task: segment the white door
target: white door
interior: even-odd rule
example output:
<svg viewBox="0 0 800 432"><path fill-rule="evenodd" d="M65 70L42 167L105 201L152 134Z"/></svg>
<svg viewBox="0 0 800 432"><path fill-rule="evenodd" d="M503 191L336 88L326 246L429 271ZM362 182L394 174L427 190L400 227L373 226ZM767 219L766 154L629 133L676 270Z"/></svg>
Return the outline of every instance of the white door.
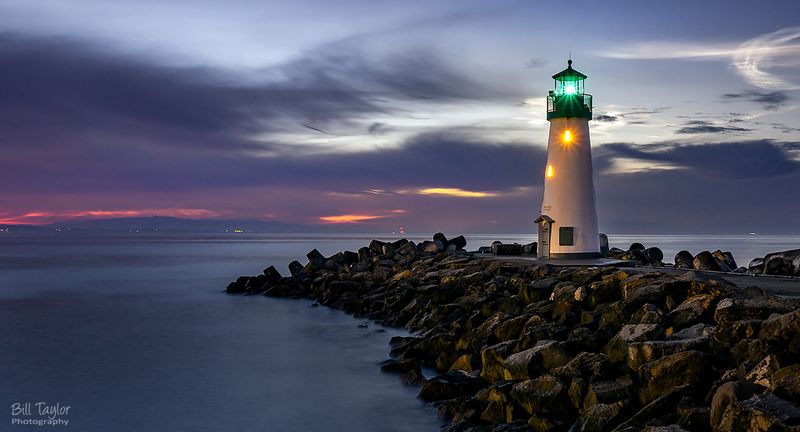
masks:
<svg viewBox="0 0 800 432"><path fill-rule="evenodd" d="M549 259L550 255L550 251L551 223L546 220L541 220L538 225L538 257L544 259Z"/></svg>

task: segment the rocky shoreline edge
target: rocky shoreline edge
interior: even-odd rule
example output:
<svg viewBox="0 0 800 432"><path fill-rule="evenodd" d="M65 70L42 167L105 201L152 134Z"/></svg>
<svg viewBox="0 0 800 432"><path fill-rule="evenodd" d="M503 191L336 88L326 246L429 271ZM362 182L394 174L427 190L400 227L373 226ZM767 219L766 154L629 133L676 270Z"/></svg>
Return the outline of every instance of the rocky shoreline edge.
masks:
<svg viewBox="0 0 800 432"><path fill-rule="evenodd" d="M449 240L439 233L430 241L416 243L403 239L393 242L374 241L355 252L344 251L327 258L316 250L309 252L307 265L294 260L289 266L291 276L285 277L272 266L259 275L240 277L226 288L228 293L315 299L318 303L390 326L405 326L414 336L391 338L391 359L380 365L385 372L398 373L403 384L420 386L419 398L434 403L442 417L450 421L444 431L762 431L800 431L800 299L771 296L755 287L738 287L721 278L689 271L679 276L614 267L570 267L507 261L499 257L490 259L464 251L466 244L463 235ZM432 367L440 374L426 380L421 368Z"/></svg>

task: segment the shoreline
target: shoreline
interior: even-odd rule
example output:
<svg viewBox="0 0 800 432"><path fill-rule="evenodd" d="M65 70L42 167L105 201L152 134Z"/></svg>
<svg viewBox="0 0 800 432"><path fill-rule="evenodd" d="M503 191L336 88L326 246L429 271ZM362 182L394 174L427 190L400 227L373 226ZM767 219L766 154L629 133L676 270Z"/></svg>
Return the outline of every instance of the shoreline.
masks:
<svg viewBox="0 0 800 432"><path fill-rule="evenodd" d="M728 430L784 428L800 426L800 364L800 299L776 297L754 287L739 287L719 276L690 271L678 276L653 269L605 267L570 267L514 262L514 256L483 260L462 249L467 245L463 237L448 240L439 234L433 240L416 244L403 239L392 243L376 241L356 252L341 252L327 259L314 249L305 265L295 261L288 265L292 276L284 277L272 266L258 276L242 276L228 286L227 292L314 299L319 303L387 326L404 327L413 334L390 341L392 359L381 366L384 371L398 373L403 384L420 386L420 399L434 403L441 417L451 421L446 431L576 430L640 430L646 427L669 427L673 430ZM425 380L421 368L434 368L439 375Z"/></svg>

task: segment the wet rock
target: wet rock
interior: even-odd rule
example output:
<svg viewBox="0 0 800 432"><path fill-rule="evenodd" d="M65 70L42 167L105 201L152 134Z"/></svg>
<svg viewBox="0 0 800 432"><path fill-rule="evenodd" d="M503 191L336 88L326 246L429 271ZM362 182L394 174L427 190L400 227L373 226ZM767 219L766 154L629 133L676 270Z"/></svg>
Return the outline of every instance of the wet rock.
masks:
<svg viewBox="0 0 800 432"><path fill-rule="evenodd" d="M673 326L680 329L697 323L697 322L711 319L713 315L718 296L711 294L698 294L687 299L668 314L667 319Z"/></svg>
<svg viewBox="0 0 800 432"><path fill-rule="evenodd" d="M531 348L509 356L504 361L511 379L527 379L538 376L550 369L562 366L567 363L569 359L564 348L563 343L554 341L540 341L537 345Z"/></svg>
<svg viewBox="0 0 800 432"><path fill-rule="evenodd" d="M419 397L426 401L436 401L455 398L462 396L471 396L486 385L480 377L474 376L458 370L453 370L425 381L420 392Z"/></svg>
<svg viewBox="0 0 800 432"><path fill-rule="evenodd" d="M465 248L467 244L467 242L464 236L463 235L459 235L459 236L453 238L448 241L448 246L450 245L454 245L457 250L461 250Z"/></svg>
<svg viewBox="0 0 800 432"><path fill-rule="evenodd" d="M629 247L628 250L645 250L645 246L642 244L637 242L633 242Z"/></svg>
<svg viewBox="0 0 800 432"><path fill-rule="evenodd" d="M796 310L785 314L773 314L761 323L760 338L779 344L786 347L791 351L796 353L800 352L800 310Z"/></svg>
<svg viewBox="0 0 800 432"><path fill-rule="evenodd" d="M715 271L722 271L717 261L712 254L708 251L703 251L694 256L692 268L696 270Z"/></svg>
<svg viewBox="0 0 800 432"><path fill-rule="evenodd" d="M611 361L618 362L623 362L628 354L628 347L630 343L659 339L663 339L664 331L658 324L637 324L633 325L624 325L620 331L611 339L603 350L605 354Z"/></svg>
<svg viewBox="0 0 800 432"><path fill-rule="evenodd" d="M674 262L676 268L686 268L684 269L694 268L693 261L694 263L694 256L689 252L685 250L682 250L675 255Z"/></svg>
<svg viewBox="0 0 800 432"><path fill-rule="evenodd" d="M727 409L735 402L748 399L757 394L763 393L765 389L763 386L747 381L727 381L718 386L712 397L710 408L710 424L714 430L718 430L724 414Z"/></svg>
<svg viewBox="0 0 800 432"><path fill-rule="evenodd" d="M800 429L800 408L796 405L771 394L757 395L743 401L731 403L725 411L715 430L726 432L731 431L788 431Z"/></svg>
<svg viewBox="0 0 800 432"><path fill-rule="evenodd" d="M620 401L626 400L632 397L635 392L634 382L630 376L625 375L615 380L603 381L595 382L589 385L587 393L583 403L584 408L588 408L598 404L611 404Z"/></svg>
<svg viewBox="0 0 800 432"><path fill-rule="evenodd" d="M660 248L656 247L651 247L644 250L643 252L649 263L654 264L661 264L664 258L663 253Z"/></svg>
<svg viewBox="0 0 800 432"><path fill-rule="evenodd" d="M620 407L616 405L596 404L585 410L582 415L575 424L575 426L572 430L576 432L601 432L607 430L610 425L620 411Z"/></svg>
<svg viewBox="0 0 800 432"><path fill-rule="evenodd" d="M764 274L764 258L755 258L748 264L747 269L747 273L752 274Z"/></svg>
<svg viewBox="0 0 800 432"><path fill-rule="evenodd" d="M684 385L696 385L703 382L708 378L706 374L709 366L706 355L698 351L684 351L662 357L652 362L642 365L639 369L639 377L642 387L640 394L640 400L644 403L650 402L665 394L674 388Z"/></svg>
<svg viewBox="0 0 800 432"><path fill-rule="evenodd" d="M733 271L738 267L734 258L731 252L725 251L724 252L718 249L712 252L712 256L716 259L720 267L725 271Z"/></svg>
<svg viewBox="0 0 800 432"><path fill-rule="evenodd" d="M520 382L513 386L511 392L511 398L530 414L540 413L541 414L557 414L565 412L569 406L566 397L566 388L562 382L556 377L552 375L543 375L536 378Z"/></svg>
<svg viewBox="0 0 800 432"><path fill-rule="evenodd" d="M289 263L288 267L289 271L292 276L296 276L300 275L303 271L304 266L299 262L299 261L295 260L290 263Z"/></svg>
<svg viewBox="0 0 800 432"><path fill-rule="evenodd" d="M793 365L778 370L773 373L771 382L769 388L770 392L781 398L792 402L796 404L800 403L800 365Z"/></svg>

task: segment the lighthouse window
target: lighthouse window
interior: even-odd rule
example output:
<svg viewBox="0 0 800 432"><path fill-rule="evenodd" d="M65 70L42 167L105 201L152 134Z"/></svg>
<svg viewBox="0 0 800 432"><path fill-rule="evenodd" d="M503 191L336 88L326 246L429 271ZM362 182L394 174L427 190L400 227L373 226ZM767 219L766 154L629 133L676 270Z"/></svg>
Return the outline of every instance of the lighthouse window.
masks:
<svg viewBox="0 0 800 432"><path fill-rule="evenodd" d="M574 246L574 227L559 227L559 246Z"/></svg>

